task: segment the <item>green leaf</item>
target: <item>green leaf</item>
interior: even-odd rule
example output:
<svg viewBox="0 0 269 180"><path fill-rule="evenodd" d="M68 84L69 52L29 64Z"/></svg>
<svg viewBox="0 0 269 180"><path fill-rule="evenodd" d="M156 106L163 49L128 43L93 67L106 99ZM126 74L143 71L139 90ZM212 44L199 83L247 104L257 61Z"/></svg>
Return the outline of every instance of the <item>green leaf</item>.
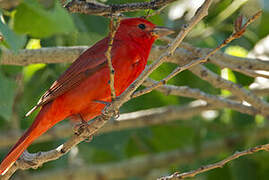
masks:
<svg viewBox="0 0 269 180"><path fill-rule="evenodd" d="M93 152L92 161L96 163L102 163L112 161L116 161L117 159L114 154L108 151L99 149L94 149L95 151Z"/></svg>
<svg viewBox="0 0 269 180"><path fill-rule="evenodd" d="M262 38L267 36L269 31L269 26L268 22L269 14L268 9L267 11L263 11L262 17L261 18L261 22L259 23L259 27L258 29L259 33L259 37Z"/></svg>
<svg viewBox="0 0 269 180"><path fill-rule="evenodd" d="M25 33L37 38L47 37L56 34L60 34L74 32L75 28L74 24L71 17L60 5L57 0L53 9L48 10L41 6L37 1L33 0L25 0L17 7L17 11L14 18L14 30L19 33Z"/></svg>
<svg viewBox="0 0 269 180"><path fill-rule="evenodd" d="M8 25L4 24L4 23L1 19L0 22L0 31L4 37L4 41L2 42L1 43L8 48L10 48L15 51L23 47L26 41L26 37L23 35L18 35L9 28Z"/></svg>
<svg viewBox="0 0 269 180"><path fill-rule="evenodd" d="M231 163L232 179L241 180L248 180L259 179L258 177L259 164L253 159L249 157L243 157L239 159L234 161Z"/></svg>
<svg viewBox="0 0 269 180"><path fill-rule="evenodd" d="M207 180L217 180L215 179L221 180L225 180L233 178L231 176L231 171L229 166L227 165L222 168L218 168L211 171L209 171L207 178Z"/></svg>
<svg viewBox="0 0 269 180"><path fill-rule="evenodd" d="M188 145L192 143L194 136L194 129L184 125L184 124L176 122L169 124L165 125L165 124L152 127L153 136L150 141L151 141L152 145L155 149L155 150L159 152L162 151L170 150L181 147L185 145Z"/></svg>
<svg viewBox="0 0 269 180"><path fill-rule="evenodd" d="M12 113L12 107L14 99L15 93L15 89L16 85L15 81L12 81L4 76L1 72L0 75L0 116L2 116L6 120L10 118Z"/></svg>
<svg viewBox="0 0 269 180"><path fill-rule="evenodd" d="M45 66L46 68L46 64L32 64L30 65L29 65L23 68L24 81L27 82L31 79L35 72L39 71L39 70L44 68Z"/></svg>

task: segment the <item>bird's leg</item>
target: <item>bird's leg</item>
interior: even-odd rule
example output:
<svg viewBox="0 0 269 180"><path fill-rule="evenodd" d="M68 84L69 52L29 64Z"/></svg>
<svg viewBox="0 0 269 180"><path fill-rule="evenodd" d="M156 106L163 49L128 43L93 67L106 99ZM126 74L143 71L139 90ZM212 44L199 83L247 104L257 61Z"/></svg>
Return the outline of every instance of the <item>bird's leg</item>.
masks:
<svg viewBox="0 0 269 180"><path fill-rule="evenodd" d="M77 114L73 116L76 116L78 119L79 117L80 123L75 125L74 130L75 134L79 134L78 135L82 133L80 132L81 130L79 129L88 125L88 124L80 114Z"/></svg>
<svg viewBox="0 0 269 180"><path fill-rule="evenodd" d="M85 121L81 114L77 114L77 115L80 119L80 123L76 125L75 124L74 130L75 134L79 135L83 133L84 129L85 130L89 131L89 125L86 120ZM90 137L86 137L85 142L91 142L93 138L93 135L88 136Z"/></svg>
<svg viewBox="0 0 269 180"><path fill-rule="evenodd" d="M115 109L114 114L110 121L111 123L115 124L119 123L115 120L119 118L120 114L118 110L116 110ZM105 111L105 108L111 104L111 102L102 101L98 100L95 100L94 102L99 103L106 105L106 106L103 111Z"/></svg>

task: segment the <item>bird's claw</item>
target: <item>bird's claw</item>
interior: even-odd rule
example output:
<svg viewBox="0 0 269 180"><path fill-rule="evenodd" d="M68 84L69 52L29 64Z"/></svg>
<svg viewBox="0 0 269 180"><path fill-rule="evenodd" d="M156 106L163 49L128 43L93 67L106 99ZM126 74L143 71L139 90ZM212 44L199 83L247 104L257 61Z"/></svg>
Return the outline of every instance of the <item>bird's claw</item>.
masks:
<svg viewBox="0 0 269 180"><path fill-rule="evenodd" d="M114 110L113 113L113 115L110 121L112 124L118 124L117 118L118 119L120 115L119 110Z"/></svg>
<svg viewBox="0 0 269 180"><path fill-rule="evenodd" d="M79 135L83 133L82 132L86 129L88 129L89 124L87 122L83 121L80 121L82 122L76 125L75 126L73 130L75 133L75 134Z"/></svg>
<svg viewBox="0 0 269 180"><path fill-rule="evenodd" d="M79 113L78 115L80 118L81 122L79 124L75 125L74 130L75 134L77 135L81 135L85 130L89 133L90 133L89 130L89 125ZM85 137L88 138L90 137Z"/></svg>
<svg viewBox="0 0 269 180"><path fill-rule="evenodd" d="M90 134L89 126L90 126L87 122L83 122L83 121L79 124L78 124L74 127L74 131L76 135L80 135L84 133L86 130L88 135L89 134ZM86 135L82 137L86 138L85 139L85 142L91 142L93 138L93 135L88 136Z"/></svg>
<svg viewBox="0 0 269 180"><path fill-rule="evenodd" d="M95 100L94 102L99 103L106 105L102 111L102 114L107 114L108 110L107 110L110 105L111 105L111 102L103 101L99 100ZM116 122L115 120L119 118L120 115L119 110L114 110L113 112L113 116L112 123L113 121Z"/></svg>

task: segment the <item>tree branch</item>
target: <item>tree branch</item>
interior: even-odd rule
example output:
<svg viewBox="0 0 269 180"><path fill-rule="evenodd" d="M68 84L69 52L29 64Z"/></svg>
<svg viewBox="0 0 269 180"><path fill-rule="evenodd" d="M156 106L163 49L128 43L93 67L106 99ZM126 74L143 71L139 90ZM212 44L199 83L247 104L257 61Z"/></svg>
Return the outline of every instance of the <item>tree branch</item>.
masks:
<svg viewBox="0 0 269 180"><path fill-rule="evenodd" d="M228 91L232 92L232 94L237 96L243 100L253 105L253 107L257 109L260 113L266 117L268 116L269 112L269 104L265 101L260 98L250 91L244 88L239 85L225 79L208 69L204 66L202 65L198 65L194 67L189 70L201 78L209 82L210 83L215 87L216 87L228 90Z"/></svg>
<svg viewBox="0 0 269 180"><path fill-rule="evenodd" d="M251 59L246 57L244 58L240 58L228 55L221 52L219 52L214 55L210 57L208 61L213 63L221 67L222 68L229 68L232 70L234 70L242 73L252 77L263 77L268 78L268 75L266 75L259 73L255 72L255 70L263 70L267 71L269 67L268 65L269 65L268 61L261 60L257 59ZM211 51L210 49L204 48L198 48L194 47L187 43L183 43L182 42L181 47L189 51L190 52L194 55L203 57Z"/></svg>
<svg viewBox="0 0 269 180"><path fill-rule="evenodd" d="M197 58L190 61L189 63L182 66L179 66L173 70L170 74L158 82L156 82L149 87L146 88L135 92L135 93L132 94L132 97L137 97L145 94L150 92L154 89L159 87L167 83L168 81L169 80L181 72L190 68L198 64L207 62L209 58L210 57L216 53L219 50L224 47L229 43L234 40L241 37L245 31L248 25L254 21L260 16L262 12L260 11L259 11L250 18L248 20L243 26L242 23L243 16L239 16L237 20L235 22L235 31L219 45L214 49L209 52L204 56L201 58Z"/></svg>
<svg viewBox="0 0 269 180"><path fill-rule="evenodd" d="M89 14L103 16L107 16L111 14L118 13L128 12L151 9L155 10L162 7L163 6L172 2L177 1L175 0L152 0L148 2L129 3L125 4L114 4L108 5L101 3L91 2L87 2L84 0L72 0L72 1L68 3L65 7L68 11L75 13Z"/></svg>
<svg viewBox="0 0 269 180"><path fill-rule="evenodd" d="M4 9L9 9L14 7L18 5L20 1L18 0L0 0L0 7Z"/></svg>
<svg viewBox="0 0 269 180"><path fill-rule="evenodd" d="M0 65L26 65L40 63L69 63L74 61L82 52L88 48L87 46L74 46L72 47L44 47L39 49L29 50L28 49L20 50L16 53L8 50L2 50ZM209 58L209 62L211 62L223 68L227 67L233 70L241 72L248 75L247 73L248 71L261 70L269 71L269 61L265 61L258 59L237 57L218 52ZM197 48L190 45L186 43L182 43L179 48L175 51L173 56L170 56L166 61L182 65L189 63L193 59L198 56L203 57L211 51L210 49L206 48ZM148 59L156 59L164 52L165 48L164 46L154 46L151 51L150 58Z"/></svg>
<svg viewBox="0 0 269 180"><path fill-rule="evenodd" d="M170 176L166 176L158 179L161 180L174 180L183 179L189 177L193 177L197 175L198 174L214 169L223 167L223 166L229 162L242 156L243 156L255 153L259 151L269 151L269 144L265 144L263 145L259 145L248 149L240 152L236 152L232 155L219 162L212 164L208 164L210 165L203 166L195 170L189 171L190 172L179 173L177 172Z"/></svg>
<svg viewBox="0 0 269 180"><path fill-rule="evenodd" d="M34 49L30 50L29 49L19 50L19 51L15 53L9 50L3 49L2 51L0 64L3 65L17 65L24 66L32 64L43 63L68 63L72 62L79 57L80 54L88 48L87 46L74 46L72 47L58 47Z"/></svg>
<svg viewBox="0 0 269 180"><path fill-rule="evenodd" d="M158 87L157 90L167 95L174 95L199 99L206 101L208 103L217 107L221 107L233 109L240 112L252 115L255 115L260 112L256 109L252 107L244 105L242 103L219 96L208 94L197 89L190 88L186 86L165 85ZM151 84L156 84L156 81L149 79L147 79L143 84L143 85L151 87L153 85Z"/></svg>

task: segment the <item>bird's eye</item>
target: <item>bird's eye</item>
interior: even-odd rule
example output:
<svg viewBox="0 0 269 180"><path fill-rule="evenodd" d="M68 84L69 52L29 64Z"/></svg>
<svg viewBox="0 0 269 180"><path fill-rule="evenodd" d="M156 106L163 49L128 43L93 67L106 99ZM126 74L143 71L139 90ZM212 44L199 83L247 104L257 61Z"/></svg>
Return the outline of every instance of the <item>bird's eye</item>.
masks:
<svg viewBox="0 0 269 180"><path fill-rule="evenodd" d="M138 27L143 30L146 28L145 24L139 24Z"/></svg>

